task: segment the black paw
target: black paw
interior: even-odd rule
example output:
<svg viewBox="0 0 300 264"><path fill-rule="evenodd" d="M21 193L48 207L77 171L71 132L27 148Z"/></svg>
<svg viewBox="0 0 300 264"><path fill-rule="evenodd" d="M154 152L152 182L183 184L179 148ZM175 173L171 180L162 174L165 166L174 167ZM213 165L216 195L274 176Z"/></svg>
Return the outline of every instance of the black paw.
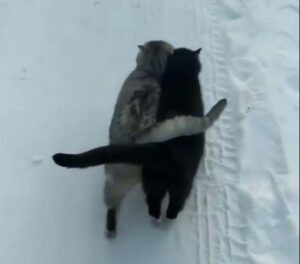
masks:
<svg viewBox="0 0 300 264"><path fill-rule="evenodd" d="M117 210L114 208L110 208L107 210L106 221L106 227L107 231L114 232L116 232L117 220Z"/></svg>
<svg viewBox="0 0 300 264"><path fill-rule="evenodd" d="M106 238L111 239L115 238L116 236L116 231L114 231L106 230L105 234Z"/></svg>
<svg viewBox="0 0 300 264"><path fill-rule="evenodd" d="M161 218L160 217L160 209L154 208L149 208L148 212L151 217L157 219Z"/></svg>
<svg viewBox="0 0 300 264"><path fill-rule="evenodd" d="M175 211L167 210L167 214L166 215L167 219L173 220L177 218L179 212Z"/></svg>

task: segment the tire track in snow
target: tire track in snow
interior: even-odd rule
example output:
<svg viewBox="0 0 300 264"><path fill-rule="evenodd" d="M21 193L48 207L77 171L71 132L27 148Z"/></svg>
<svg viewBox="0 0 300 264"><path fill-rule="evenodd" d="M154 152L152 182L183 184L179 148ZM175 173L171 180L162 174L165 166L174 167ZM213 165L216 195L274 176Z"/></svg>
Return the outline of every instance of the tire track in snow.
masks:
<svg viewBox="0 0 300 264"><path fill-rule="evenodd" d="M226 26L228 30L229 51L235 56L231 60L233 64L234 83L240 86L240 105L244 108L251 108L250 114L244 109L240 109L241 119L245 119L242 124L244 133L242 155L255 158L243 162L241 169L243 176L241 183L244 193L244 203L249 208L241 207L241 211L247 218L247 223L242 232L248 233L246 238L250 253L253 258L252 262L265 263L292 263L291 259L295 257L292 231L288 230L289 223L288 217L290 213L285 200L281 192L279 182L281 175L288 176L288 171L280 126L277 122L276 117L277 106L281 105L279 114L282 110L281 100L284 101L285 94L281 90L283 85L286 89L286 83L283 84L283 79L295 70L293 62L287 57L281 58L286 63L277 63L278 57L282 55L278 50L293 51L296 45L293 23L296 19L297 4L293 3L293 8L285 1L279 1L268 6L262 1L246 2L248 1L226 0L225 3L231 12L241 3L246 6L247 11L241 14L240 19L236 20L229 17ZM278 104L269 105L273 98L277 102L278 92L282 94L282 98ZM288 258L284 252L287 244L291 252ZM251 29L245 25L254 22ZM271 14L270 19L266 19L266 13ZM281 72L272 76L270 72ZM256 58L252 57L255 52ZM240 37L240 32L244 33ZM282 36L280 32L285 32ZM281 238L276 240L276 236Z"/></svg>
<svg viewBox="0 0 300 264"><path fill-rule="evenodd" d="M196 17L202 17L202 24L206 29L206 35L195 37L202 41L204 37L204 61L207 62L204 70L204 74L201 78L203 96L206 107L222 97L226 97L229 101L229 105L216 126L207 133L206 152L203 163L198 172L198 176L195 182L195 191L191 194L197 198L192 200L198 204L194 206L198 209L198 263L250 263L246 245L244 241L244 220L240 214L237 190L232 186L239 182L239 164L237 156L238 151L237 146L237 138L234 136L239 134L239 128L235 120L235 112L237 112L238 107L237 103L238 99L230 85L226 70L226 65L223 32L221 26L222 18L220 11L222 7L222 3L219 0L205 1L201 11L196 0L193 3ZM201 21L196 19L195 31L196 33Z"/></svg>
<svg viewBox="0 0 300 264"><path fill-rule="evenodd" d="M207 133L206 156L204 162L204 175L198 175L197 186L199 210L199 227L200 231L199 246L199 263L256 263L256 258L249 253L249 234L258 241L262 240L257 233L259 228L256 217L260 217L258 213L250 209L244 208L253 206L260 208L266 205L257 205L243 191L239 185L241 181L241 159L239 154L243 152L243 147L239 144L244 143L245 137L240 120L244 119L250 108L261 108L260 119L267 120L267 124L252 123L253 127L249 127L250 130L256 127L264 128L262 135L268 132L270 136L263 145L275 150L274 153L282 153L281 139L272 113L265 106L268 100L266 92L256 87L269 85L264 79L264 75L251 59L242 57L244 61L239 61L237 70L234 74L235 88L231 83L225 64L233 59L226 57L225 51L239 58L243 52L248 52L248 47L241 47L234 41L239 41L238 34L248 34L242 31L247 22L244 18L243 7L245 3L241 1L229 0L224 3L219 0L205 1L205 13L206 29L204 51L207 51L208 62L206 66L208 72L202 77L202 84L205 103L210 104L222 97L226 97L229 102L228 107L215 127ZM282 198L273 174L268 175L263 173L264 184L271 185L270 195L277 201L277 207L281 208L281 215L285 217L288 213L285 202ZM277 173L285 173L286 168L285 157L269 156L267 161ZM252 89L240 89L239 85L244 87L245 83L249 83L248 79L252 79ZM268 225L262 232L268 237ZM241 48L233 53L231 46ZM272 144L272 138L277 143L275 148ZM267 242L260 241L260 243L267 247ZM253 218L251 223L245 216ZM241 43L246 45L250 40ZM239 16L232 16L233 12ZM259 246L252 245L252 247L259 248ZM224 35L228 31L229 36ZM241 39L248 37L243 35ZM250 210L247 216L246 210Z"/></svg>

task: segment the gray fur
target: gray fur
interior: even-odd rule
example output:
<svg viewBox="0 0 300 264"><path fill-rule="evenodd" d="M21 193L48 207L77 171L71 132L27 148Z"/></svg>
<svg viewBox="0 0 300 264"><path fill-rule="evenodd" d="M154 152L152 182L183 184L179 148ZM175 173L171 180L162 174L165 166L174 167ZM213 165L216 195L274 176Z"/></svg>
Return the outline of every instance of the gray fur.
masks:
<svg viewBox="0 0 300 264"><path fill-rule="evenodd" d="M110 127L109 134L110 144L125 143L135 143L140 130L144 127L151 126L155 119L159 101L160 91L160 79L166 68L168 56L172 54L173 48L169 43L162 41L150 41L141 47L136 60L137 64L136 68L128 77L125 81L118 97ZM104 200L108 209L118 210L123 199L133 186L140 181L140 167L126 164L119 164L115 165L105 165L105 171L107 176L106 179L104 194ZM138 94L146 94L146 98L143 103L143 109L139 109L140 102L141 98Z"/></svg>
<svg viewBox="0 0 300 264"><path fill-rule="evenodd" d="M143 131L141 133L137 141L139 143L161 142L175 138L181 136L188 136L198 134L204 132L212 126L215 121L219 118L221 114L224 110L227 104L227 99L223 99L217 102L204 117L184 116L178 116L174 118L166 120L163 122L158 123L149 128L147 128Z"/></svg>

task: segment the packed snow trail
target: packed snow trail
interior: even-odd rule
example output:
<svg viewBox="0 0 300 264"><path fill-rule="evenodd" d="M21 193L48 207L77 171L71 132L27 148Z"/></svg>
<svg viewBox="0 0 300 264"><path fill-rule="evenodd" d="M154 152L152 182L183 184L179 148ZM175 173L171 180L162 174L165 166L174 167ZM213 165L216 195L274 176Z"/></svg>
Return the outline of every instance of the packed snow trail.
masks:
<svg viewBox="0 0 300 264"><path fill-rule="evenodd" d="M2 163L0 178L0 264L92 264L96 263L117 264L121 263L204 264L297 264L299 229L297 225L297 210L299 161L298 140L299 84L298 80L299 42L299 4L291 0L268 1L224 0L107 1L59 0L38 1L34 0L1 0L0 5L0 156ZM206 111L219 99L226 97L229 104L221 117L207 133L206 155L199 169L194 188L185 208L176 222L168 226L154 227L150 222L141 188L136 188L124 202L119 220L119 233L115 240L107 240L104 235L105 208L102 197L104 176L103 167L84 170L68 170L57 167L51 160L52 154L60 151L77 152L108 143L108 127L117 95L123 81L134 66L138 45L153 39L161 39L171 42L175 47L203 48L201 81Z"/></svg>

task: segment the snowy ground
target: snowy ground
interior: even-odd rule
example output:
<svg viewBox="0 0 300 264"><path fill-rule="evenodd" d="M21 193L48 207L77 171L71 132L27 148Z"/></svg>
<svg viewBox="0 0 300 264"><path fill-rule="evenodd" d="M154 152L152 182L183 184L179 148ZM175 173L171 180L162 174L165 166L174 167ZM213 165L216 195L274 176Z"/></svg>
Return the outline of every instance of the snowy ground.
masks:
<svg viewBox="0 0 300 264"><path fill-rule="evenodd" d="M298 215L299 181L299 75L298 71L299 53L299 5L297 0L189 0L142 1L74 0L0 0L0 154L2 169L0 176L0 264L90 264L99 263L116 264L120 263L253 264L297 264L299 231ZM149 222L140 188L136 189L125 202L120 218L120 231L116 240L109 241L104 238L104 206L102 200L103 168L84 170L65 170L54 165L50 158L57 151L76 152L107 143L109 124L117 94L124 79L134 66L137 45L152 39L164 39L178 46L193 48L203 47L203 71L201 78L205 102L207 109L222 96L228 98L229 105L221 120L209 131L205 159L200 168L193 192L184 211L177 222L167 228L155 228Z"/></svg>

